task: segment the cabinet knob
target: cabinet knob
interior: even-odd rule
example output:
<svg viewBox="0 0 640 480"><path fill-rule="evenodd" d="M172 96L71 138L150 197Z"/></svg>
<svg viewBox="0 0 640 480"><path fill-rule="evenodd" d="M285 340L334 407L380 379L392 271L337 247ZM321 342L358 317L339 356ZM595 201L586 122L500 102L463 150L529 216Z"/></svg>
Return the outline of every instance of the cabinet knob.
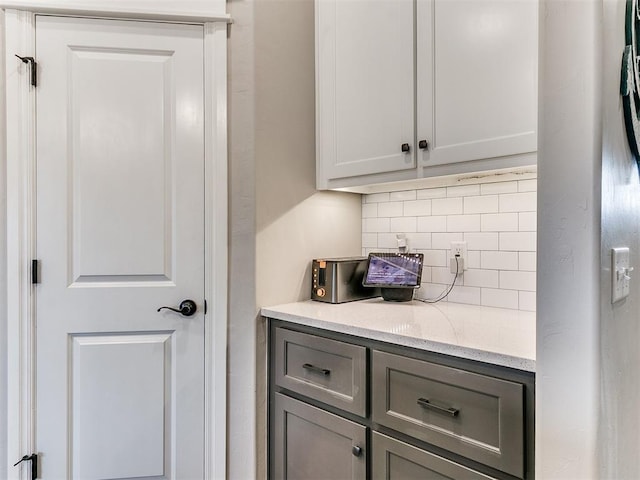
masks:
<svg viewBox="0 0 640 480"><path fill-rule="evenodd" d="M407 143L403 143L401 146L401 151L404 153L408 153L410 150L410 145Z"/></svg>
<svg viewBox="0 0 640 480"><path fill-rule="evenodd" d="M357 457L361 456L362 452L362 448L358 446L353 446L352 449L352 454Z"/></svg>
<svg viewBox="0 0 640 480"><path fill-rule="evenodd" d="M422 149L428 149L429 145L428 141L426 140L420 140L418 144L419 148Z"/></svg>

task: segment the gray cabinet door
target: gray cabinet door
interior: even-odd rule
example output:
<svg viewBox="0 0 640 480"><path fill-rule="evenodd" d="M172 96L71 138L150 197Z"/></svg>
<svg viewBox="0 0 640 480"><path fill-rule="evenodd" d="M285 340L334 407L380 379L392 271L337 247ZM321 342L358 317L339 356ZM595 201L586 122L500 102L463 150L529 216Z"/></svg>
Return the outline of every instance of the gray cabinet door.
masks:
<svg viewBox="0 0 640 480"><path fill-rule="evenodd" d="M272 448L273 471L272 478L279 480L313 480L360 480L366 478L366 427L281 394L275 394L274 429L275 433Z"/></svg>
<svg viewBox="0 0 640 480"><path fill-rule="evenodd" d="M493 478L426 451L379 433L373 431L372 438L372 478L379 480L449 480L453 479L468 480L488 480Z"/></svg>

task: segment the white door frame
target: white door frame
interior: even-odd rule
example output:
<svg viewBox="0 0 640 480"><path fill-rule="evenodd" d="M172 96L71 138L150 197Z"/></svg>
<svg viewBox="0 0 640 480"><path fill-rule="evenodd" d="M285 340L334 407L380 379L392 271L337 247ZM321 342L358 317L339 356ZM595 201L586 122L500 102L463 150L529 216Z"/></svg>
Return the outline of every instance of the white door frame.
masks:
<svg viewBox="0 0 640 480"><path fill-rule="evenodd" d="M42 13L82 16L83 15L195 23L204 24L205 176L205 297L209 306L205 321L205 478L226 478L226 411L227 283L227 36L226 24L230 21L226 14L195 6L215 3L198 1L184 2L181 13L165 7L173 2L136 0L49 0L43 1L17 0L10 2L0 1L0 8L8 8L0 16L5 28L5 66L5 93L6 156L7 236L7 387L7 456L8 480L24 479L27 468L12 468L13 464L24 455L35 451L35 306L30 266L35 253L35 195L36 191L35 124L35 92L29 83L29 70L14 55L35 56L35 14Z"/></svg>

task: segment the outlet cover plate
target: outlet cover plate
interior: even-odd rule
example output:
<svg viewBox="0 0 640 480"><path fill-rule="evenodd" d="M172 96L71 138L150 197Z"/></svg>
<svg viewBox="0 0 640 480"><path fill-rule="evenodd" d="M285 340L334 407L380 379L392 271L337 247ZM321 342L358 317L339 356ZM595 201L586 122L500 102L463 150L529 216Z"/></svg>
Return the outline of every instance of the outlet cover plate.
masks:
<svg viewBox="0 0 640 480"><path fill-rule="evenodd" d="M463 266L462 270L468 270L467 263L467 241L451 241L451 250L450 259L453 260L457 252L463 261ZM455 264L450 261L451 269L451 274L456 272L455 268Z"/></svg>
<svg viewBox="0 0 640 480"><path fill-rule="evenodd" d="M630 267L629 263L630 253L629 248L625 247L613 248L611 251L612 265L611 263L612 286L612 303L618 302L629 295L630 287Z"/></svg>

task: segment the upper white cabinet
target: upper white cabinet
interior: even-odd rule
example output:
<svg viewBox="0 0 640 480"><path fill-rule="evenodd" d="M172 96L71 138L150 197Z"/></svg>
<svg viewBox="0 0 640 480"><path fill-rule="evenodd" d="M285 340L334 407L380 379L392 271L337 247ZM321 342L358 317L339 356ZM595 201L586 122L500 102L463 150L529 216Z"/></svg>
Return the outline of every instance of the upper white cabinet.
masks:
<svg viewBox="0 0 640 480"><path fill-rule="evenodd" d="M414 0L317 0L317 75L319 136L317 142L325 178L339 178L415 168L415 159L411 152L402 152L402 143L410 149L414 141L414 59L415 46L414 29Z"/></svg>
<svg viewBox="0 0 640 480"><path fill-rule="evenodd" d="M537 141L538 0L316 0L317 188L353 188L387 182L534 164Z"/></svg>

